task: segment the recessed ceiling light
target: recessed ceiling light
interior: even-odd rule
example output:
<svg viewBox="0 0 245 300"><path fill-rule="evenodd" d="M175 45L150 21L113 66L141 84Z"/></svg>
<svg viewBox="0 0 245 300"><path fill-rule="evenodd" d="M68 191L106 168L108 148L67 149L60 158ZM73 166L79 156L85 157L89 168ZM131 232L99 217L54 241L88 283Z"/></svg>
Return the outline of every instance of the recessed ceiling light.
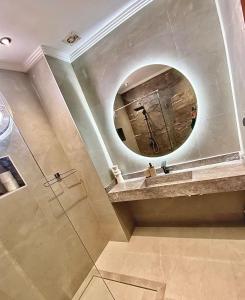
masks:
<svg viewBox="0 0 245 300"><path fill-rule="evenodd" d="M6 37L2 37L0 40L0 44L5 46L9 46L10 45L12 40L10 39L12 38Z"/></svg>

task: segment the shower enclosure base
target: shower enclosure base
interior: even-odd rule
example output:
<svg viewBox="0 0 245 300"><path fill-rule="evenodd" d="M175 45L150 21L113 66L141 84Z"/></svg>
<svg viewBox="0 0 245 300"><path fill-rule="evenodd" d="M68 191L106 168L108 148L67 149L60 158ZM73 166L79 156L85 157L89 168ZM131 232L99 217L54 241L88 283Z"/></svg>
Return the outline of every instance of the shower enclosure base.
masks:
<svg viewBox="0 0 245 300"><path fill-rule="evenodd" d="M165 284L161 282L153 281L141 278L110 272L100 270L100 276L97 271L93 268L73 298L73 300L109 300L113 299L111 295L112 294L115 300L163 300L165 291Z"/></svg>

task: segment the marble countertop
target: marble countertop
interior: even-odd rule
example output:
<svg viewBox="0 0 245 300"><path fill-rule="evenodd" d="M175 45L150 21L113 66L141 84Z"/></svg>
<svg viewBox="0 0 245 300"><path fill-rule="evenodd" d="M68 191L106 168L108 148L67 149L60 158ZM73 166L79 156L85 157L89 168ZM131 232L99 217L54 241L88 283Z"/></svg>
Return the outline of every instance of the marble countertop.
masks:
<svg viewBox="0 0 245 300"><path fill-rule="evenodd" d="M216 193L238 191L245 190L245 165L240 160L235 162L228 162L226 163L192 169L192 178L185 180L172 182L168 182L147 186L145 186L145 178L142 177L128 180L123 183L115 185L108 194L111 202L119 202L132 201L161 198L198 195Z"/></svg>

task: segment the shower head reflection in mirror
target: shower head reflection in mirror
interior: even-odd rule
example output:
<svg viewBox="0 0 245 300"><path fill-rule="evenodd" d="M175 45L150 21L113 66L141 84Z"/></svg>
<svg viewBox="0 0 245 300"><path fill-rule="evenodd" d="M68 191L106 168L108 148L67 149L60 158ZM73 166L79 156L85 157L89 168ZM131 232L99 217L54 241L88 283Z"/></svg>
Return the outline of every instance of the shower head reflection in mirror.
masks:
<svg viewBox="0 0 245 300"><path fill-rule="evenodd" d="M114 104L114 121L115 127L123 143L134 152L143 156L152 157L159 157L171 153L180 147L189 137L195 125L197 116L197 100L194 90L186 77L176 69L165 65L153 64L139 69L126 78L118 90Z"/></svg>

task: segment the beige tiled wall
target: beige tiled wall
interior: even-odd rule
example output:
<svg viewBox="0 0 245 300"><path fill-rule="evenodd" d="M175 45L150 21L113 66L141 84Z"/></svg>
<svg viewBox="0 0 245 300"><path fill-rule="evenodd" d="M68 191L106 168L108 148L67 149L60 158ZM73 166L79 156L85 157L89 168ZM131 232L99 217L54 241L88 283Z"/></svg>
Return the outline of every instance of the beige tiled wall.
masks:
<svg viewBox="0 0 245 300"><path fill-rule="evenodd" d="M113 162L118 164L124 172L132 172L144 169L150 159L138 157L125 151L116 135L113 127L112 106L117 91L120 85L128 75L136 69L148 64L166 64L177 68L190 80L196 92L198 101L198 116L197 123L188 143L172 154L164 158L170 164L222 154L240 150L229 76L223 39L215 2L211 0L200 1L192 0L155 0L112 32L73 62L73 67L89 104L107 147ZM152 160L155 165L159 165L163 158Z"/></svg>
<svg viewBox="0 0 245 300"><path fill-rule="evenodd" d="M218 5L220 9L221 17L224 27L224 32L227 43L229 53L229 57L231 65L231 70L233 78L234 86L234 91L235 93L238 111L239 124L241 131L241 135L244 149L245 147L245 128L242 124L242 120L245 115L245 103L244 99L245 95L245 83L244 85L245 67L244 55L245 49L245 25L242 11L241 2L240 0L229 1L223 0L217 0Z"/></svg>
<svg viewBox="0 0 245 300"><path fill-rule="evenodd" d="M68 220L61 209L56 202L56 207L52 206L50 201L55 197L50 189L43 186L45 181L43 175L17 129L14 124L12 133L5 141L1 141L0 148L0 156L9 155L27 184L28 185L12 194L4 196L0 200L0 268L1 272L0 281L0 299L9 300L24 300L71 299L90 270L93 266L92 260L90 259ZM21 103L22 97L17 97L17 93L15 99ZM11 98L5 93L7 99ZM15 86L10 88L15 91ZM56 214L58 209L59 215Z"/></svg>
<svg viewBox="0 0 245 300"><path fill-rule="evenodd" d="M0 143L0 156L10 155L27 184L27 186L13 194L8 195L0 199L0 299L25 300L71 299L92 267L93 263L73 228L73 225L93 258L97 258L110 238L123 238L123 234L113 211L103 205L105 197L100 191L104 192L93 167L80 141L78 146L72 142L77 138L75 131L67 126L67 115L61 110L62 104L54 103L59 110L58 116L63 124L57 122L66 137L64 141L69 144L63 148L55 132L43 108L31 85L29 76L22 73L7 71L0 71L0 91L6 101L16 123L12 133L8 138ZM81 171L59 185L54 185L52 190L43 186L45 181L44 177L51 178L56 171L62 172L74 167ZM84 185L79 183L80 173L84 170L89 171ZM59 196L59 200L73 224L72 226L60 205L54 193ZM46 77L40 84L44 83L46 88L50 87L45 81L50 82L50 78ZM77 162L72 161L70 157L78 158ZM56 99L54 94L54 98L44 99L50 101ZM70 151L71 155L67 155L65 151ZM93 205L91 203L91 196L94 200ZM91 195L91 189L95 191Z"/></svg>
<svg viewBox="0 0 245 300"><path fill-rule="evenodd" d="M69 110L84 141L86 148L101 179L104 186L108 186L112 180L112 174L110 170L110 161L107 160L105 155L104 150L99 140L98 134L95 129L91 119L90 112L88 112L89 107L88 107L82 90L71 64L52 57L46 56L49 65Z"/></svg>
<svg viewBox="0 0 245 300"><path fill-rule="evenodd" d="M77 227L91 254L97 257L101 251L101 247L111 239L122 240L126 238L120 225L113 208L109 200L98 175L86 149L86 147L78 131L67 107L63 97L53 75L45 58L43 58L34 65L30 71L30 77L36 90L39 95L40 101L61 148L63 150L71 168L76 169L78 178L82 180L85 198L80 204L80 214L78 216L79 208L76 206L76 214L72 217L77 223ZM53 151L53 156L57 155ZM101 246L97 244L101 242Z"/></svg>

